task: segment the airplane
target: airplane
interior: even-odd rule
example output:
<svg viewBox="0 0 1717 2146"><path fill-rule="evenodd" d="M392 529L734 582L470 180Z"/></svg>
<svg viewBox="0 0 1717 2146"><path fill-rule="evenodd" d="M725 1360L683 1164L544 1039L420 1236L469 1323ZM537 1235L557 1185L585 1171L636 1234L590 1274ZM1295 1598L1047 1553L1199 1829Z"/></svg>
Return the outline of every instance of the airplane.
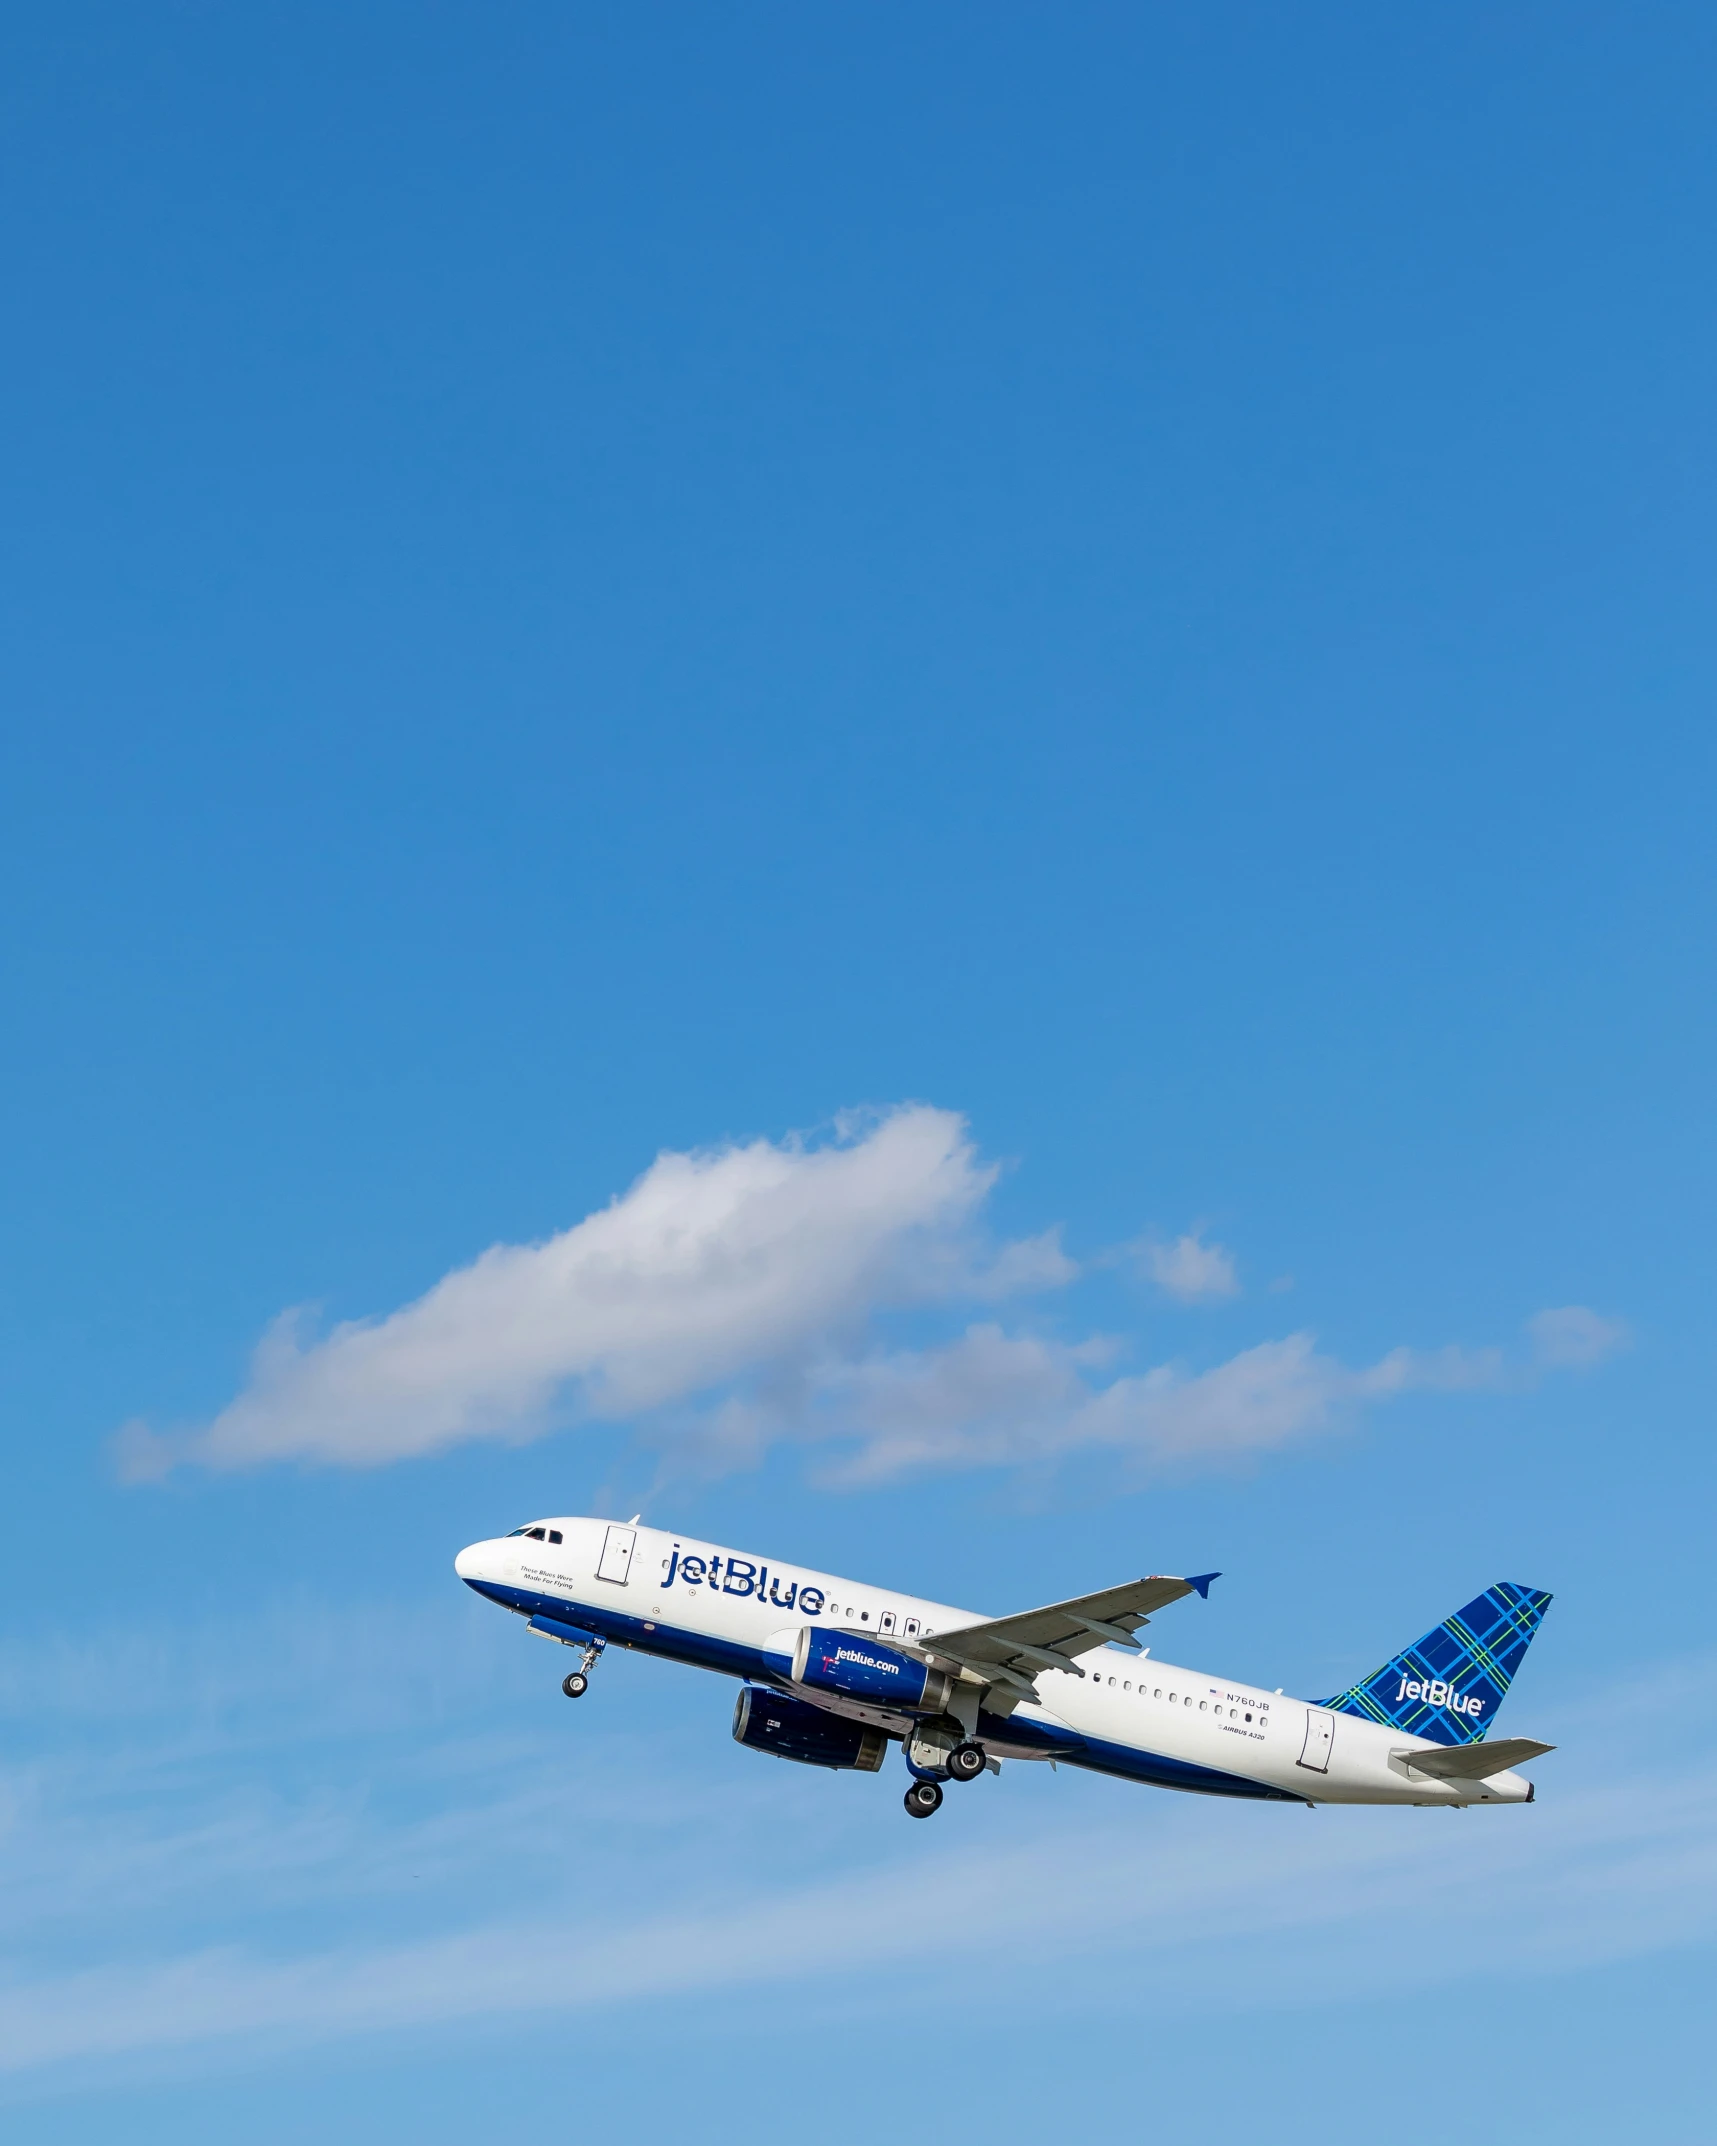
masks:
<svg viewBox="0 0 1717 2146"><path fill-rule="evenodd" d="M1160 1661L1135 1636L1160 1609L1208 1588L1220 1574L1154 1575L1001 1619L641 1526L639 1515L624 1524L586 1517L534 1521L460 1551L454 1570L477 1593L526 1619L529 1631L580 1651L561 1688L578 1699L606 1645L614 1644L741 1679L731 1733L743 1747L823 1769L875 1772L898 1742L911 1777L904 1808L917 1819L936 1813L948 1782L967 1783L1007 1761L1062 1763L1159 1787L1233 1798L1305 1804L1394 1804L1453 1808L1534 1801L1535 1786L1513 1769L1555 1748L1530 1739L1486 1736L1552 1596L1500 1581L1347 1691L1315 1703Z"/></svg>

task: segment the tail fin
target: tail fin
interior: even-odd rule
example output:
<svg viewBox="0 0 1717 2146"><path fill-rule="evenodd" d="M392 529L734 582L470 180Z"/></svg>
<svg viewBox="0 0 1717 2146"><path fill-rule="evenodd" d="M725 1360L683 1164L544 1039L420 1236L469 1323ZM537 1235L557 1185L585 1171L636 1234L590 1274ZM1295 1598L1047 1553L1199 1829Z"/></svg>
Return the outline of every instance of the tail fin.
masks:
<svg viewBox="0 0 1717 2146"><path fill-rule="evenodd" d="M1547 1593L1500 1581L1353 1688L1322 1703L1328 1709L1363 1717L1448 1746L1474 1742L1485 1735L1552 1597Z"/></svg>

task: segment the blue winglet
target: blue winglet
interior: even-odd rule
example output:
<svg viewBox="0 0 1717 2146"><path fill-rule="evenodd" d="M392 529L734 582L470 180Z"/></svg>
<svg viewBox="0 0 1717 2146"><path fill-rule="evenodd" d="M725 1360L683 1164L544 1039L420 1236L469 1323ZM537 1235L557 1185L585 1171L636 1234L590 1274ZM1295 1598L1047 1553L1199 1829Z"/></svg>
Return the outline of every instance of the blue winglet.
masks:
<svg viewBox="0 0 1717 2146"><path fill-rule="evenodd" d="M1210 1586L1214 1580L1222 1576L1221 1572L1212 1572L1199 1575L1187 1577L1187 1584L1196 1591L1202 1599L1208 1600Z"/></svg>

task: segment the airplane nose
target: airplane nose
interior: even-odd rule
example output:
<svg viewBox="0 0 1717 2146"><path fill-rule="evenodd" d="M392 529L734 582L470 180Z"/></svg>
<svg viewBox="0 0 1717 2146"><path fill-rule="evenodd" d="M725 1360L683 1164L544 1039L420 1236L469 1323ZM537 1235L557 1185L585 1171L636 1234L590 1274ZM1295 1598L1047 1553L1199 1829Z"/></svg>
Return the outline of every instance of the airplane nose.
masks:
<svg viewBox="0 0 1717 2146"><path fill-rule="evenodd" d="M481 1554L485 1546L480 1543L469 1546L457 1554L455 1561L455 1572L460 1578L470 1581L479 1576L482 1560Z"/></svg>

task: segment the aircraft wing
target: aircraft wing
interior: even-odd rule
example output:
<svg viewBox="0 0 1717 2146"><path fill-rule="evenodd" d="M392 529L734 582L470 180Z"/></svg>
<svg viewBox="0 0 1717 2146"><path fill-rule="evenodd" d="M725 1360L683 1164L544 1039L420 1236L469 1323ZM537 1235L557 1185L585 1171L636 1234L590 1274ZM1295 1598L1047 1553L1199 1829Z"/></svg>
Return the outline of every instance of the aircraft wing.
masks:
<svg viewBox="0 0 1717 2146"><path fill-rule="evenodd" d="M1551 1751L1556 1747L1527 1738L1475 1742L1467 1745L1419 1750L1405 1754L1408 1763L1414 1770L1440 1779L1486 1779Z"/></svg>
<svg viewBox="0 0 1717 2146"><path fill-rule="evenodd" d="M1034 1676L1051 1669L1085 1676L1075 1657L1109 1642L1136 1647L1135 1632L1155 1610L1195 1592L1205 1597L1216 1572L1187 1578L1155 1575L1021 1614L926 1635L921 1651L1008 1689L1017 1698L1036 1698Z"/></svg>

